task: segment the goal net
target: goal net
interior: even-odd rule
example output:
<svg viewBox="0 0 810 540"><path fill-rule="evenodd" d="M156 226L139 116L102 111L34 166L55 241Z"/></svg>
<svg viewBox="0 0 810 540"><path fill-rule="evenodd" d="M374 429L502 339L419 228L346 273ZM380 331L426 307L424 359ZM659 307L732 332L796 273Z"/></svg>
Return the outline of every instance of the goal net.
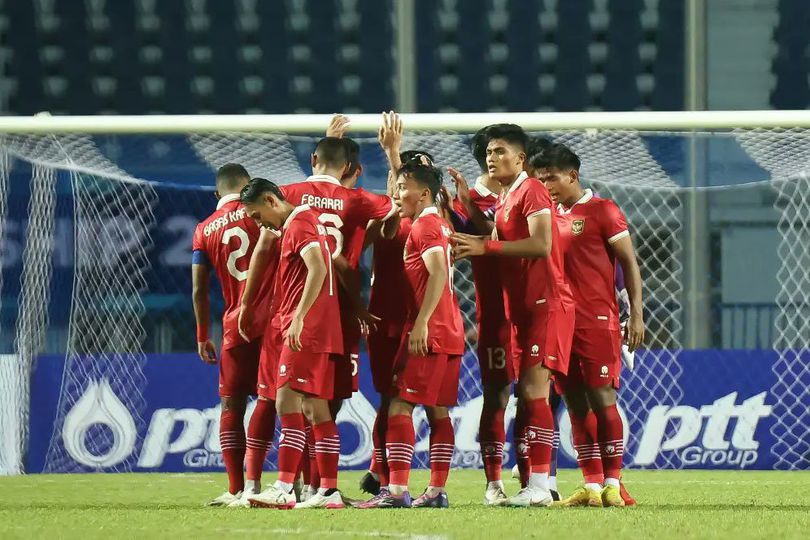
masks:
<svg viewBox="0 0 810 540"><path fill-rule="evenodd" d="M148 367L163 353L195 352L195 339L190 297L190 245L195 224L213 211L213 170L227 162L242 163L250 173L286 184L308 176L308 157L319 134L302 134L290 116L290 129L267 133L232 131L169 135L56 133L44 135L0 134L0 244L3 257L0 279L2 314L0 372L0 472L24 472L31 440L29 410L33 398L31 380L40 363L65 360L58 394L42 470L52 472L141 470L149 467L147 434L153 430L158 412L147 418ZM684 380L682 354L688 348L773 349L767 404L773 407L770 431L775 443L758 451L771 453L776 468L807 468L810 445L809 353L810 343L810 228L809 136L806 130L700 128L688 131L649 131L603 128L536 131L540 135L565 143L581 156L583 181L601 196L613 198L627 215L643 275L647 339L633 371L624 370L619 402L627 424L626 464L631 467L678 468L693 465L674 449L687 437L681 401L696 391L694 379ZM757 227L776 243L772 285L757 293L735 297L724 277L747 270L725 268L726 235L734 236L737 226ZM476 432L482 400L477 358L470 352L464 357L458 406L453 413L457 431L456 466L480 466ZM470 131L447 131L439 121L432 129L407 130L403 149L428 149L441 167L456 166L471 182L479 172L469 152ZM370 422L376 397L361 394L344 407L340 420L356 428L357 449L342 456L342 466L360 467L370 456ZM387 170L372 130L356 134L366 172L360 183L367 189L383 191ZM469 263L456 265L456 286L465 321L468 351L475 351L475 303ZM639 459L641 439L654 413L667 414L653 459ZM211 395L205 446L216 454L216 395ZM420 418L417 462L427 464L426 422ZM170 430L162 449L171 452L187 434ZM198 418L184 409L171 413L188 427ZM565 416L561 414L563 450L572 454ZM698 430L726 430L729 421L696 426ZM689 268L702 259L710 275L697 275ZM701 216L707 230L696 230L695 214ZM709 392L713 380L698 382Z"/></svg>

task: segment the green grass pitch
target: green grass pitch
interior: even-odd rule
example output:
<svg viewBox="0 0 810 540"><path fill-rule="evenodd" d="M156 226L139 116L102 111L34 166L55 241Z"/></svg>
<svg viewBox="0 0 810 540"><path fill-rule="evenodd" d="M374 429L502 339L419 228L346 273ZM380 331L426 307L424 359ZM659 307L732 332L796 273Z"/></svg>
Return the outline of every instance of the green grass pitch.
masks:
<svg viewBox="0 0 810 540"><path fill-rule="evenodd" d="M501 540L534 537L547 539L706 538L810 538L810 472L700 471L626 471L625 478L629 491L639 500L639 507L620 509L524 509L490 508L482 506L483 471L452 470L448 487L451 508L447 510L391 510L295 511L205 508L203 503L224 491L224 474L124 474L40 475L0 478L0 538L188 538L339 539L343 538L442 539L483 538ZM359 497L358 472L341 473L341 487L348 496ZM565 470L560 474L560 489L567 494L575 487L580 478L577 471ZM424 486L428 473L415 471L412 477L412 488ZM508 494L516 492L516 481L506 480ZM275 474L269 473L265 480L272 481Z"/></svg>

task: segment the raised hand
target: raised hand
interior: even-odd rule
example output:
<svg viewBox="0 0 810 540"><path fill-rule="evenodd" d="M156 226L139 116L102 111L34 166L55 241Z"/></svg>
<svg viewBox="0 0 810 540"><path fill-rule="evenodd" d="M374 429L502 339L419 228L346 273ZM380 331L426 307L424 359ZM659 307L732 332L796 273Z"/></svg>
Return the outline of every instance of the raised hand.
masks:
<svg viewBox="0 0 810 540"><path fill-rule="evenodd" d="M332 137L341 138L344 136L346 129L350 123L350 121L348 117L341 114L334 114L326 131L326 137Z"/></svg>

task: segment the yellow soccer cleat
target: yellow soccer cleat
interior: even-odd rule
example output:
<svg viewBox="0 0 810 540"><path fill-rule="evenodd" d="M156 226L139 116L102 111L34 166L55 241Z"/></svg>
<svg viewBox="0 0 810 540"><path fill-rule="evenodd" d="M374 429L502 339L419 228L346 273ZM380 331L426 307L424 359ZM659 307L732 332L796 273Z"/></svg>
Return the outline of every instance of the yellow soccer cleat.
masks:
<svg viewBox="0 0 810 540"><path fill-rule="evenodd" d="M581 486L568 497L560 501L554 502L552 506L557 507L603 507L603 502L602 495L598 491Z"/></svg>
<svg viewBox="0 0 810 540"><path fill-rule="evenodd" d="M618 487L608 485L603 488L601 492L601 502L604 507L624 507L625 503L621 495L620 488Z"/></svg>

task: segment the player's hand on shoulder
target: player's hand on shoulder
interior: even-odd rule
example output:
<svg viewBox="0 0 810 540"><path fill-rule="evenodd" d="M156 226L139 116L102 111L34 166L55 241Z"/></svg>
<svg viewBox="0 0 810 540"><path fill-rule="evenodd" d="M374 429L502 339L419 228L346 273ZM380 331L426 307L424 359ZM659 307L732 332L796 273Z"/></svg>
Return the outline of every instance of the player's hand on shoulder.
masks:
<svg viewBox="0 0 810 540"><path fill-rule="evenodd" d="M409 353L413 355L422 356L426 356L428 352L428 328L427 321L421 321L417 319L409 335L408 345Z"/></svg>
<svg viewBox="0 0 810 540"><path fill-rule="evenodd" d="M348 117L341 114L334 114L326 131L326 137L332 137L341 138L344 136L346 129L350 123L350 121Z"/></svg>
<svg viewBox="0 0 810 540"><path fill-rule="evenodd" d="M453 253L456 259L461 259L476 256L480 256L485 255L485 241L484 237L476 236L463 233L453 233L450 238L453 248Z"/></svg>
<svg viewBox="0 0 810 540"><path fill-rule="evenodd" d="M198 342L198 354L201 360L209 364L215 364L217 361L216 347L212 340L208 340L205 342Z"/></svg>

